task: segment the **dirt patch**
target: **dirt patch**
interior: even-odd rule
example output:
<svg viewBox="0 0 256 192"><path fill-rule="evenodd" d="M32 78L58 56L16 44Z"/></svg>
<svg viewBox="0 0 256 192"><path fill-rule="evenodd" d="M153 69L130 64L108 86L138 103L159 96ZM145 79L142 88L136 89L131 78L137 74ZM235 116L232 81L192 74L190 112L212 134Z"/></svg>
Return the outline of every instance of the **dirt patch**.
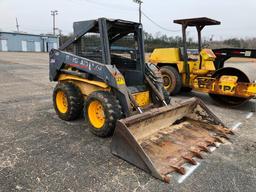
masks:
<svg viewBox="0 0 256 192"><path fill-rule="evenodd" d="M0 57L1 63L5 63L12 64L10 63L20 64L31 65L29 64L35 65L35 64L39 65L44 64L48 64L49 57L49 53L45 53L27 52L0 52Z"/></svg>

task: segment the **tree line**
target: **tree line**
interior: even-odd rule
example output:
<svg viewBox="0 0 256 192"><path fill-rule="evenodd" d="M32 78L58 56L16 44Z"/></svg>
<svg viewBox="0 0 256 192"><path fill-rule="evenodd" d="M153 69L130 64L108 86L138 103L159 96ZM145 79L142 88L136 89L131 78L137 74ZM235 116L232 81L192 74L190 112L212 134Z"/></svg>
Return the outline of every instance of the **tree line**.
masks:
<svg viewBox="0 0 256 192"><path fill-rule="evenodd" d="M149 33L145 32L144 33L144 37L145 51L147 52L151 52L156 48L180 47L182 47L182 37L178 36L174 36L160 35L159 34L155 36ZM238 48L245 48L256 49L256 38L250 38L246 39L240 38L231 38L225 40L219 41L211 40L213 39L207 40L203 40L203 47L210 48L210 49L219 48L231 48L229 47ZM85 41L86 42L87 42L86 38L90 40L90 44L91 44L99 45L99 36L93 35L89 36L86 36ZM197 41L193 40L192 38L188 38L187 41L188 48L192 49L196 49L197 47ZM130 41L126 40L128 39L122 39L124 40L119 40L118 45L120 46L127 47L131 47ZM62 44L68 39L72 36L72 34L64 36L60 36L60 44Z"/></svg>

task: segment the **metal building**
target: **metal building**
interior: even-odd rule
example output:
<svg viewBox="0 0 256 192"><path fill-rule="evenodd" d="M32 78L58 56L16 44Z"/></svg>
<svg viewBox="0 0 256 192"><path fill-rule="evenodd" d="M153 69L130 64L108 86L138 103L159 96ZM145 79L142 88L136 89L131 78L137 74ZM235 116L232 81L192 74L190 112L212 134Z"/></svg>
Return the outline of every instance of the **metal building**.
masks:
<svg viewBox="0 0 256 192"><path fill-rule="evenodd" d="M0 51L6 51L15 52L13 51L21 52L19 51L26 52L48 52L53 48L58 48L59 46L59 38L55 36L51 35L39 35L23 33L9 32L0 32Z"/></svg>

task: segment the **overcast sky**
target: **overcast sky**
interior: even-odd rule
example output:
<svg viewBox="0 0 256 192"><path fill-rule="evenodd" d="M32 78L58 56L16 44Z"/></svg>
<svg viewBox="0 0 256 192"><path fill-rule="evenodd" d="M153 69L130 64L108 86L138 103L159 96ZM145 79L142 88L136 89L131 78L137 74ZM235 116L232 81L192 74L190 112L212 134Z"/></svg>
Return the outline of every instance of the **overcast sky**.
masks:
<svg viewBox="0 0 256 192"><path fill-rule="evenodd" d="M180 35L180 31L176 32L172 32L168 30L179 30L180 26L173 24L173 20L177 19L206 16L223 22L221 26L212 26L205 29L203 35L206 38L222 39L234 37L256 37L256 0L167 0L144 0L142 8L143 12L162 27L157 26L144 17L142 19L145 31L149 32L155 35L159 32L171 36L175 36ZM38 34L52 32L52 18L49 11L57 9L59 12L56 19L57 27L61 29L64 34L72 32L72 23L75 21L94 19L100 17L118 18L135 21L138 21L138 6L131 0L0 0L0 29L3 31L13 31L16 29L15 24L15 18L17 17L19 22L21 31ZM189 30L189 37L195 37L194 30Z"/></svg>

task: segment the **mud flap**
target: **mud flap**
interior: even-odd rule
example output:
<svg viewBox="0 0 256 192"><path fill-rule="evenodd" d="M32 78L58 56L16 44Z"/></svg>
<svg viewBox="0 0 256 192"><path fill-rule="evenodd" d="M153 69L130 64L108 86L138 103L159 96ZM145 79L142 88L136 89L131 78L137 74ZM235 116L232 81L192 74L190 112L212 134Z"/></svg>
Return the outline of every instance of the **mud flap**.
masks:
<svg viewBox="0 0 256 192"><path fill-rule="evenodd" d="M112 153L117 156L142 169L157 178L169 183L170 177L167 175L175 171L181 174L185 174L185 169L181 166L186 163L197 164L193 157L202 158L201 151L209 152L208 146L214 146L216 142L222 142L223 138L228 139L228 134L232 133L230 129L225 128L224 124L209 110L201 100L193 98L176 105L152 109L149 111L120 120L117 122L115 131L112 139L111 148Z"/></svg>

